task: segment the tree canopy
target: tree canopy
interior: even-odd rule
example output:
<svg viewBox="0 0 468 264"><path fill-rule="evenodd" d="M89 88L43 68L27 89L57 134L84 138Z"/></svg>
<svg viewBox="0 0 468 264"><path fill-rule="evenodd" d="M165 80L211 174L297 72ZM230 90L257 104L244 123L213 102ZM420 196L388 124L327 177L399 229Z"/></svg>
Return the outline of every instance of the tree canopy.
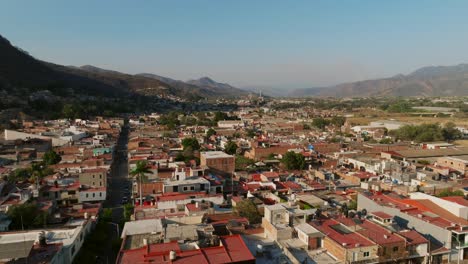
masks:
<svg viewBox="0 0 468 264"><path fill-rule="evenodd" d="M244 199L236 204L235 210L235 214L238 215L242 217L246 217L252 225L253 224L260 223L262 218L262 217L257 208L255 204L249 199Z"/></svg>
<svg viewBox="0 0 468 264"><path fill-rule="evenodd" d="M229 140L225 145L225 152L228 154L232 154L230 155L236 154L236 151L238 147L236 143L233 141Z"/></svg>
<svg viewBox="0 0 468 264"><path fill-rule="evenodd" d="M330 124L330 121L324 118L318 117L320 118L314 118L312 122L312 126L317 127L315 128L323 129Z"/></svg>
<svg viewBox="0 0 468 264"><path fill-rule="evenodd" d="M455 125L450 122L443 127L436 123L429 124L413 125L407 125L403 126L396 130L391 131L391 134L398 139L404 140L408 140L420 142L429 142L445 140L450 141L461 137L460 131L456 129Z"/></svg>
<svg viewBox="0 0 468 264"><path fill-rule="evenodd" d="M296 153L292 151L289 151L284 155L282 159L282 163L285 165L286 169L303 169L305 165L305 160L304 156L299 153Z"/></svg>
<svg viewBox="0 0 468 264"><path fill-rule="evenodd" d="M212 128L209 128L206 133L206 135L208 138L212 136L212 135L216 135L217 132Z"/></svg>
<svg viewBox="0 0 468 264"><path fill-rule="evenodd" d="M26 229L42 227L46 226L47 220L47 213L41 211L36 203L24 203L26 204L12 206L7 213L8 217L12 220L10 227L12 229L19 230L23 228Z"/></svg>
<svg viewBox="0 0 468 264"><path fill-rule="evenodd" d="M189 138L184 138L182 141L182 145L184 150L185 150L189 147L191 147L192 150L198 150L200 149L200 145L197 139L196 138L188 137Z"/></svg>
<svg viewBox="0 0 468 264"><path fill-rule="evenodd" d="M51 165L59 163L61 160L62 159L61 156L54 151L52 150L50 150L46 152L43 157L43 161L45 165Z"/></svg>
<svg viewBox="0 0 468 264"><path fill-rule="evenodd" d="M464 196L464 193L460 190L452 191L448 189L446 189L444 190L437 195L438 197L442 197L457 196Z"/></svg>

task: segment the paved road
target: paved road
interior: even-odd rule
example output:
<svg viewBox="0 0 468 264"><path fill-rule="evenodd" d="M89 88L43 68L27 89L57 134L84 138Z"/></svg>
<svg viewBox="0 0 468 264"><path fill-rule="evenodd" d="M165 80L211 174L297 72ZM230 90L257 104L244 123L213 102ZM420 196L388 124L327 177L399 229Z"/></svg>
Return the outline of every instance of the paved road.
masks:
<svg viewBox="0 0 468 264"><path fill-rule="evenodd" d="M112 222L118 224L123 220L123 214L122 199L124 195L126 186L129 186L129 181L127 180L128 174L127 152L128 134L128 127L124 127L117 143L113 166L111 170L111 176L109 179L107 200L104 204L104 208L113 208ZM117 229L117 225L109 223L108 232L113 235L106 245L106 256L99 256L97 263L115 263L116 259L116 252L112 252L112 241L118 238Z"/></svg>

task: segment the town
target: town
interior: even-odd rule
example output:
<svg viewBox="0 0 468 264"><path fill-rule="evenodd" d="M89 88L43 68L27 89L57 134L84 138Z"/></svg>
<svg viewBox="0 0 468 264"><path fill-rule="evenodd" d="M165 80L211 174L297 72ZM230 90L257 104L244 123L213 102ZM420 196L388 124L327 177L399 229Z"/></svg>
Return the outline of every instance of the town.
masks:
<svg viewBox="0 0 468 264"><path fill-rule="evenodd" d="M468 263L468 127L466 112L467 101L459 98L433 98L432 106L414 107L406 101L392 103L383 108L375 106L375 99L324 100L264 98L258 95L235 102L236 107L227 111L187 111L179 110L83 119L74 118L45 120L10 119L10 127L3 131L0 149L0 263L351 263Z"/></svg>

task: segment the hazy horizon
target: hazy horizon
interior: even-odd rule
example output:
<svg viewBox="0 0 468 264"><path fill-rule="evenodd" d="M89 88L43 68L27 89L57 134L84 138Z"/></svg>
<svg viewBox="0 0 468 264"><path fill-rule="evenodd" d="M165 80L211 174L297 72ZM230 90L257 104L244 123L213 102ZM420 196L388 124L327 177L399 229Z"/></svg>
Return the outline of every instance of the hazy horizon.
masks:
<svg viewBox="0 0 468 264"><path fill-rule="evenodd" d="M279 88L288 89L321 87L346 82L388 77L398 74L407 74L421 67L433 65L455 65L468 61L465 48L468 43L468 34L464 34L468 22L465 18L468 2L460 1L426 1L422 3L399 1L384 2L370 1L298 1L293 4L277 1L199 1L193 2L171 1L136 2L93 1L65 2L54 0L47 0L38 2L5 0L0 5L0 33L15 45L27 51L36 58L58 64L79 66L87 65L134 74L139 73L151 73L179 80L197 79L204 76L239 87Z"/></svg>

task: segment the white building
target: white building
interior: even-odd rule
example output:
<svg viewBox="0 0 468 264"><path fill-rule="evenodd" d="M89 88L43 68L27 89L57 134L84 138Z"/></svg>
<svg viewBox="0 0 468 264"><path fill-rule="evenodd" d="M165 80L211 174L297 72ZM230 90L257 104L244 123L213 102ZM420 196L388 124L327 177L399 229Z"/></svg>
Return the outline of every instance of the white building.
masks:
<svg viewBox="0 0 468 264"><path fill-rule="evenodd" d="M22 232L20 231L12 233L3 233L0 237L0 249L1 247L0 262L2 263L14 260L21 260L31 256L33 250L37 251L39 255L41 251L46 251L49 255L51 252L54 256L43 256L52 259L47 263L55 264L72 263L82 246L86 237L92 230L95 220L93 219L81 219L69 223L68 228L38 230ZM47 246L52 246L56 245L55 249L50 251L46 250ZM40 241L42 235L45 239L41 245Z"/></svg>

